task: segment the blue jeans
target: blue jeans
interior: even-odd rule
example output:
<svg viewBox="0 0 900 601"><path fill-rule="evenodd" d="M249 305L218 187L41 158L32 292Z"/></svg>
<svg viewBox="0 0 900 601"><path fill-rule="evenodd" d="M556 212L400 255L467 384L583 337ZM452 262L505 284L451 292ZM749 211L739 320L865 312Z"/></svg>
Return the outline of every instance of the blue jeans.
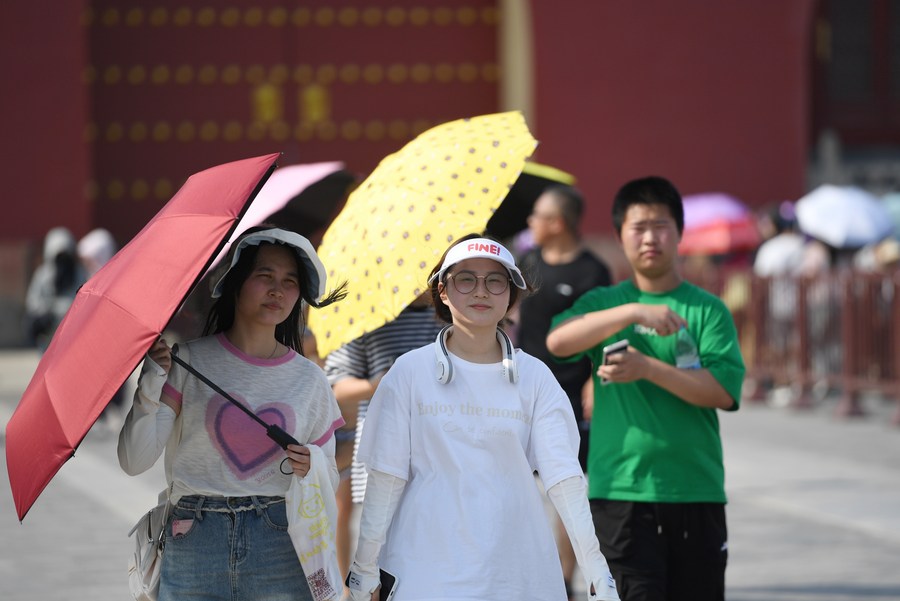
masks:
<svg viewBox="0 0 900 601"><path fill-rule="evenodd" d="M288 533L284 497L219 497L185 496L178 501L167 524L158 601L208 600L231 601L312 601L312 596L300 563Z"/></svg>

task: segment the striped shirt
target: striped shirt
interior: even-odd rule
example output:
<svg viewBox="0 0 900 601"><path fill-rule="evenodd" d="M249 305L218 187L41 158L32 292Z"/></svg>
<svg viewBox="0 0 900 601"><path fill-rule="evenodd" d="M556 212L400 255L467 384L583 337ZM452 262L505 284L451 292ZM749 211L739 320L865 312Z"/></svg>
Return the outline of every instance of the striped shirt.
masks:
<svg viewBox="0 0 900 601"><path fill-rule="evenodd" d="M369 379L388 369L400 355L433 342L444 324L436 318L431 305L423 307L408 307L393 321L352 341L329 354L325 362L325 372L331 385L345 378ZM365 467L355 459L369 401L360 401L358 409L351 476L352 502L361 503L365 494L366 476Z"/></svg>

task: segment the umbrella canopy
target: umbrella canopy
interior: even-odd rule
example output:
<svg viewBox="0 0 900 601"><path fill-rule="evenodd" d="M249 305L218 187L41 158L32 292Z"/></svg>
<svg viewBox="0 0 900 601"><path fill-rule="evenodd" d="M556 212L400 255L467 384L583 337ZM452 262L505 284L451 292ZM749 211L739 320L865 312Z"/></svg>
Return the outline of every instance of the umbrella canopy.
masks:
<svg viewBox="0 0 900 601"><path fill-rule="evenodd" d="M341 162L325 162L320 163L280 166L270 177L248 210L248 218L252 210L266 215L255 222L268 221L296 232L311 240L331 223L356 178Z"/></svg>
<svg viewBox="0 0 900 601"><path fill-rule="evenodd" d="M344 199L355 178L350 172L346 171L342 162L322 162L316 163L281 166L269 177L231 235L214 260L210 270L226 255L232 242L250 227L268 221L296 232L308 238L330 223L338 206Z"/></svg>
<svg viewBox="0 0 900 601"><path fill-rule="evenodd" d="M279 155L273 154L221 165L193 175L153 219L96 274L83 285L45 352L6 429L7 468L16 509L20 521L61 466L69 459L119 387L132 372L209 265L272 170Z"/></svg>
<svg viewBox="0 0 900 601"><path fill-rule="evenodd" d="M857 187L826 184L818 187L797 201L796 206L797 223L801 231L835 248L858 248L885 238L893 232L893 223L889 214L884 205L876 196Z"/></svg>
<svg viewBox="0 0 900 601"><path fill-rule="evenodd" d="M893 236L899 238L900 238L900 192L891 192L883 196L881 201L891 218L891 221L893 225Z"/></svg>
<svg viewBox="0 0 900 601"><path fill-rule="evenodd" d="M574 185L576 180L575 176L550 166L530 161L525 163L521 173L510 190L488 222L486 228L486 233L499 239L508 238L527 228L527 219L537 199L547 187L557 184Z"/></svg>
<svg viewBox="0 0 900 601"><path fill-rule="evenodd" d="M324 356L344 344L395 319L401 311L427 289L427 274L451 241L467 233L482 232L491 216L508 193L537 144L519 112L509 112L444 123L423 133L400 150L384 159L364 182L350 195L344 208L325 233L318 253L332 278L349 280L348 298L325 309L311 312L309 326L315 334L320 354Z"/></svg>
<svg viewBox="0 0 900 601"><path fill-rule="evenodd" d="M684 214L684 229L679 249L680 253L686 255L715 255L751 251L759 245L761 238L754 215L750 208L738 199L725 193L706 193L683 197Z"/></svg>

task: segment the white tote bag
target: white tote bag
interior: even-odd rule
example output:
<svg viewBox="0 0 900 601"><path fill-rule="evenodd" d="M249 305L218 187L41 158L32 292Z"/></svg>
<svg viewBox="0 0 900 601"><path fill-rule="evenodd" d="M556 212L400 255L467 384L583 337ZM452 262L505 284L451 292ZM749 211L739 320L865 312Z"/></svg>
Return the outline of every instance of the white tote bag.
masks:
<svg viewBox="0 0 900 601"><path fill-rule="evenodd" d="M342 596L343 586L337 559L336 539L337 509L334 490L328 472L327 460L319 447L309 444L311 469L303 479L294 475L286 495L286 505L288 521L288 531L307 579L314 601L337 601Z"/></svg>

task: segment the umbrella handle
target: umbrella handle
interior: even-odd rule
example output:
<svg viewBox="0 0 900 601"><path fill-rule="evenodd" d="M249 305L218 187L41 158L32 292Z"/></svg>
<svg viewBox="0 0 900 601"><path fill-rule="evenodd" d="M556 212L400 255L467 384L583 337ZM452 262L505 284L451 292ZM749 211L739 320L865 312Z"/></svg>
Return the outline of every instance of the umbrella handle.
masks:
<svg viewBox="0 0 900 601"><path fill-rule="evenodd" d="M268 424L237 400L186 362L177 356L178 348L178 344L172 346L171 359L176 362L230 402L266 429L267 436L277 443L282 449L286 449L288 444L301 445L298 441L276 424Z"/></svg>
<svg viewBox="0 0 900 601"><path fill-rule="evenodd" d="M289 444L300 445L300 443L293 437L279 426L275 424L269 424L267 428L266 434L282 448L286 450Z"/></svg>

